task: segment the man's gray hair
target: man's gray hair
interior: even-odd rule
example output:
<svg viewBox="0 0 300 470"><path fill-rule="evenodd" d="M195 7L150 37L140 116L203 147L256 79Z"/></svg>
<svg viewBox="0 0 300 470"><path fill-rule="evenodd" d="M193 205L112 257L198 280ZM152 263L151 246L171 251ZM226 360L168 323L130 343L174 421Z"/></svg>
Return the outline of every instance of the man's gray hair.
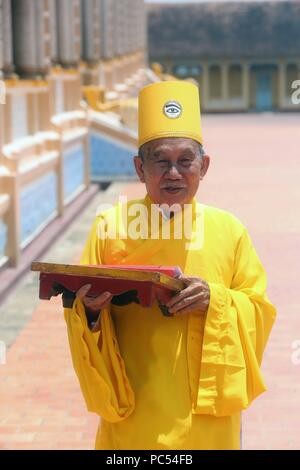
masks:
<svg viewBox="0 0 300 470"><path fill-rule="evenodd" d="M147 144L149 144L149 142L147 142L141 146L138 151L138 156L140 157L143 162L145 158L145 152ZM206 153L203 147L203 145L197 142L199 149L199 154L202 159L204 157Z"/></svg>

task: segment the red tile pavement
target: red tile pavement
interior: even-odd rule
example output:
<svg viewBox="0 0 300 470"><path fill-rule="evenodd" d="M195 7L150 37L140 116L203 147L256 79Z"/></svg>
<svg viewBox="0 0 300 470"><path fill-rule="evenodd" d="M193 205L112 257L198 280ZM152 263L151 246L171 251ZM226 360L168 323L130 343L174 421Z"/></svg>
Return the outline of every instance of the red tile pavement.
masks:
<svg viewBox="0 0 300 470"><path fill-rule="evenodd" d="M88 449L92 448L97 422L97 418L87 413L78 389L78 384L73 372L69 354L65 327L59 299L55 299L50 302L41 302L34 313L31 321L19 336L9 351L7 359L7 365L0 367L1 400L0 411L0 449Z"/></svg>
<svg viewBox="0 0 300 470"><path fill-rule="evenodd" d="M203 120L207 152L214 156L209 173L199 192L200 199L205 203L228 209L238 215L248 227L268 272L270 297L278 308L278 318L265 355L263 369L269 390L253 404L251 408L243 413L243 433L244 449L300 449L300 366L292 363L292 342L300 338L300 324L298 292L300 221L299 215L300 191L298 181L300 173L299 144L299 115L264 115L205 116ZM8 352L7 365L0 366L0 449L92 449L98 419L86 411L72 367L68 348L66 332L59 300L55 299L50 302L41 302L29 323ZM141 185L133 183L125 190L129 197L138 197L145 193Z"/></svg>

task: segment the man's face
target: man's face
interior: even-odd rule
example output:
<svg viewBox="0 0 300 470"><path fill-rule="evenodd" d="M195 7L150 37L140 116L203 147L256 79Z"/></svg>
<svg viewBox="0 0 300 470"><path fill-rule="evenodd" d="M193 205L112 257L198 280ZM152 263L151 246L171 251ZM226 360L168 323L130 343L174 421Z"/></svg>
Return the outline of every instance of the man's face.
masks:
<svg viewBox="0 0 300 470"><path fill-rule="evenodd" d="M159 138L144 145L144 156L143 160L139 157L134 157L134 161L136 170L141 182L145 183L148 195L154 203L171 205L176 204L182 205L191 202L198 189L200 181L204 176L208 169L210 160L208 156L200 157L199 144L193 140L188 138Z"/></svg>

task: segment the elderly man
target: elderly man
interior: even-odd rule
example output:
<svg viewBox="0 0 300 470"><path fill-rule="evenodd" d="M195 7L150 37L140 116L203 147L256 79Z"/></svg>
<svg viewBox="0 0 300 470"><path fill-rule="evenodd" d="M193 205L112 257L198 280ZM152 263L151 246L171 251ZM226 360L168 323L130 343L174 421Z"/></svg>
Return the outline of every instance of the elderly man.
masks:
<svg viewBox="0 0 300 470"><path fill-rule="evenodd" d="M146 185L147 194L144 199L117 205L99 214L94 223L82 257L82 264L155 265L180 266L185 288L171 299L167 305L172 316L163 316L157 302L149 309L133 303L119 306L111 304L112 294L107 292L94 299L88 297L89 286L81 287L72 309L65 309L65 313L73 362L88 409L102 417L96 441L96 449L240 449L240 414L265 388L260 369L263 353L275 316L275 310L266 295L266 276L246 229L234 216L224 211L197 203L195 199L199 184L208 170L210 159L203 151L201 130L199 93L196 85L181 81L153 83L142 90L139 97L139 155L133 159L140 181ZM137 207L146 209L140 219L140 237L133 236L124 220L134 220ZM152 224L152 208L158 209L162 216L153 237ZM179 237L174 233L187 220L191 220L191 227ZM170 237L162 236L166 223L170 230ZM109 234L111 228L118 229L114 236L103 236L103 232Z"/></svg>

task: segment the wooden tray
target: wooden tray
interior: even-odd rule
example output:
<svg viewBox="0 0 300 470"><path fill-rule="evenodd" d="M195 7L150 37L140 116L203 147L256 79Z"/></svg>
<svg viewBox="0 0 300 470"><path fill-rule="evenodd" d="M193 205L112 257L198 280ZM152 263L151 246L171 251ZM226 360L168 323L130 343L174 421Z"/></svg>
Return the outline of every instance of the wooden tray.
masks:
<svg viewBox="0 0 300 470"><path fill-rule="evenodd" d="M82 265L73 265L46 263L34 262L31 267L32 271L40 272L40 288L39 295L40 299L49 300L53 297L63 293L64 307L71 307L75 298L75 293L84 285L89 284L92 286L87 296L96 297L102 293L108 291L113 294L112 304L119 305L126 305L132 302L137 303L144 307L151 307L156 299L164 316L170 315L165 305L170 299L175 294L185 287L184 283L175 277L181 274L180 268L169 266L145 266L131 265L133 266L107 265L90 266Z"/></svg>

